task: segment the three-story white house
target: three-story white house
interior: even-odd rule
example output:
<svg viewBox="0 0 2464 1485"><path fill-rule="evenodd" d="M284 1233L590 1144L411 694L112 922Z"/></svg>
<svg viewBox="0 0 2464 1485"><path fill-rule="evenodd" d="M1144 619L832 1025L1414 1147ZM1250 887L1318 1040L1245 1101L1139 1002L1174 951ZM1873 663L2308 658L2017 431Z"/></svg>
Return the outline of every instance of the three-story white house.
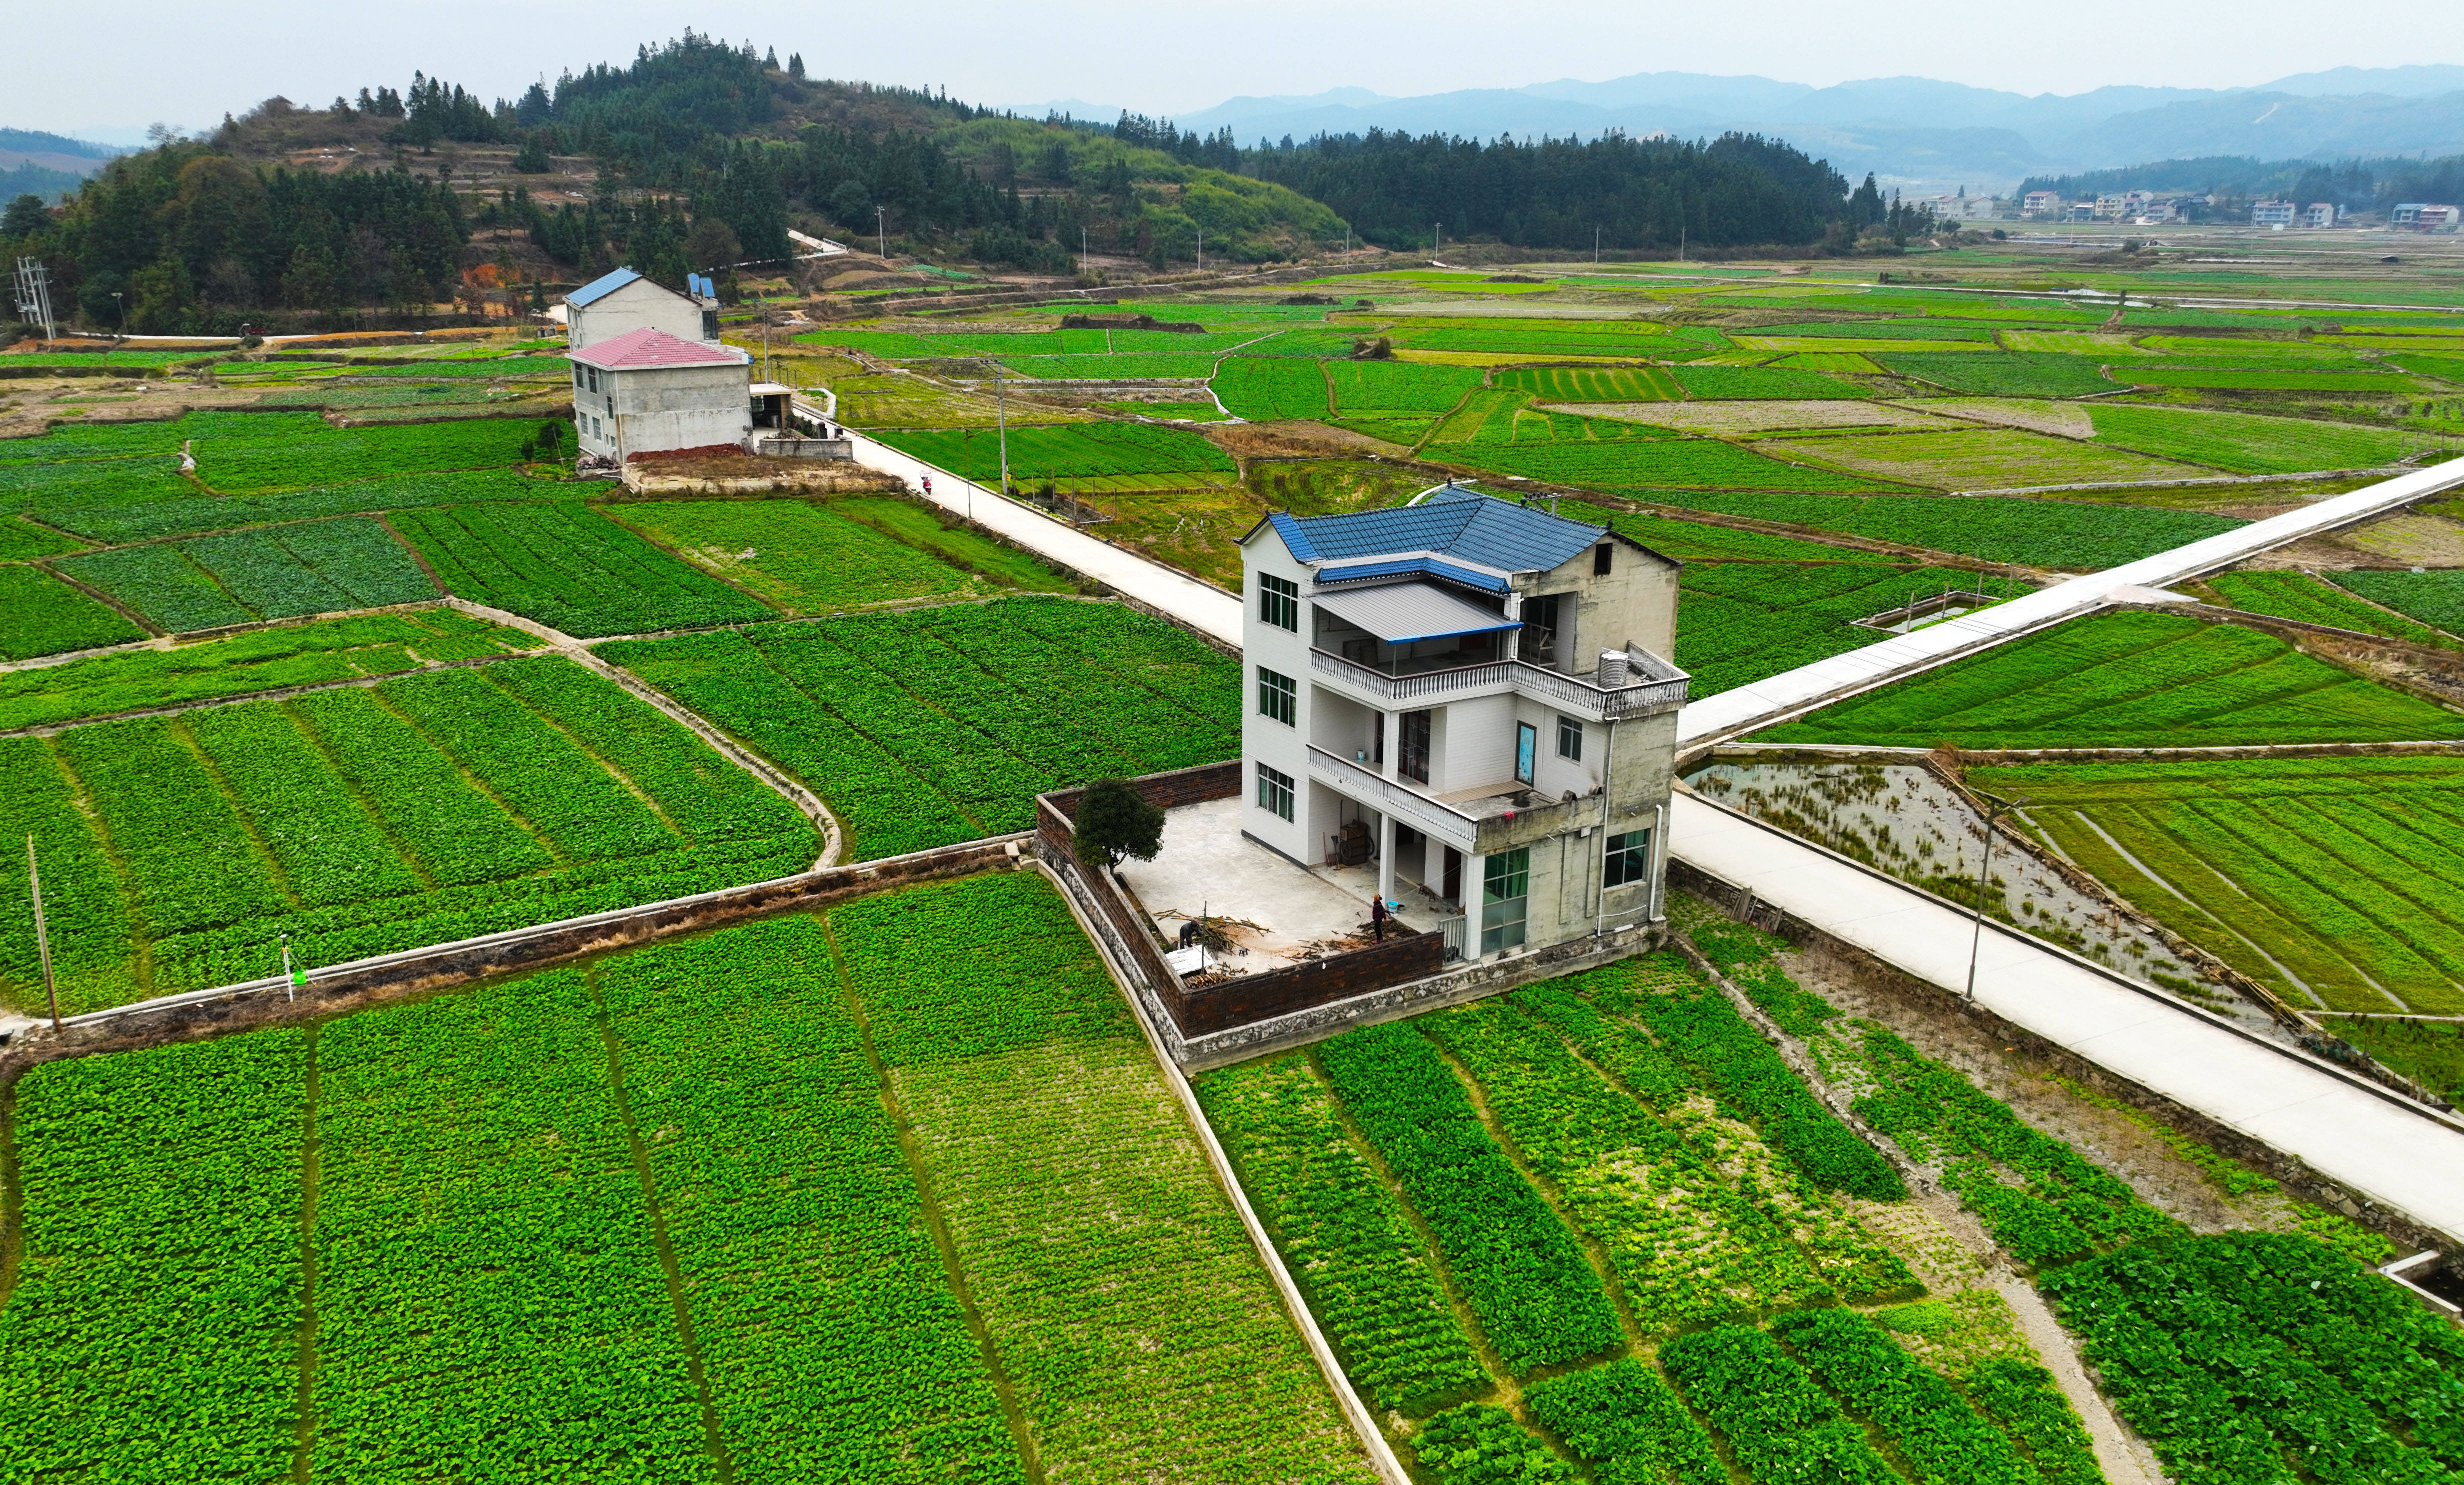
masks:
<svg viewBox="0 0 2464 1485"><path fill-rule="evenodd" d="M1449 484L1398 508L1323 518L1273 514L1242 539L1246 594L1243 835L1300 863L1375 864L1379 894L1392 901L1408 883L1455 907L1462 957L1486 958L1660 920L1678 717L1688 680L1672 663L1680 564L1609 529Z"/></svg>

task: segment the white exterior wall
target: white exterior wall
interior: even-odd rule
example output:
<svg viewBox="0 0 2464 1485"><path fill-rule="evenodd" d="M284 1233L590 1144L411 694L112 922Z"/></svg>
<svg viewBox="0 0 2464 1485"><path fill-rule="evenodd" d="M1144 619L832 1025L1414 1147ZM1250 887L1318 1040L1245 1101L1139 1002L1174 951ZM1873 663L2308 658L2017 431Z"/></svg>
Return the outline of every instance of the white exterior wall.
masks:
<svg viewBox="0 0 2464 1485"><path fill-rule="evenodd" d="M1324 833L1313 821L1312 799L1326 790L1311 790L1306 741L1314 735L1314 701L1309 653L1314 620L1309 593L1311 572L1292 556L1271 526L1245 548L1246 621L1243 645L1243 828L1245 832L1303 864L1322 858ZM1300 589L1298 630L1294 632L1261 621L1259 575L1271 574L1294 584ZM1263 666L1297 681L1295 726L1287 726L1260 713L1258 671ZM1262 761L1295 781L1295 819L1288 823L1259 805L1257 766Z"/></svg>
<svg viewBox="0 0 2464 1485"><path fill-rule="evenodd" d="M576 388L575 406L583 452L621 460L632 454L742 443L751 434L749 365L598 371L599 393Z"/></svg>
<svg viewBox="0 0 2464 1485"><path fill-rule="evenodd" d="M660 329L691 344L704 342L702 310L697 302L645 278L628 283L583 307L568 307L568 349L581 350L592 344L646 327Z"/></svg>

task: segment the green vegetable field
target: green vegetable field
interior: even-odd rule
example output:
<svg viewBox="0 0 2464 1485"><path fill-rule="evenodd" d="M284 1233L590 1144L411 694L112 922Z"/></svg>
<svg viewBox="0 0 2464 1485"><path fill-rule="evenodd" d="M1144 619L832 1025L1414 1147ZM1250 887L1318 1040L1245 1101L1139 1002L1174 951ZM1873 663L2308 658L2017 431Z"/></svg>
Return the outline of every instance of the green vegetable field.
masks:
<svg viewBox="0 0 2464 1485"><path fill-rule="evenodd" d="M2222 745L2287 742L2384 742L2464 738L2464 718L2297 652L2269 633L2169 614L2123 611L2077 620L1897 684L1858 696L1760 735L1766 741L1842 742L1925 747L1947 742L1970 749Z"/></svg>
<svg viewBox="0 0 2464 1485"><path fill-rule="evenodd" d="M1618 492L1686 507L1917 546L2000 563L2080 571L2110 567L2178 547L2238 525L2234 519L2199 512L2037 499L1962 499L1884 495L1855 498L1812 494L1695 492L1673 490Z"/></svg>
<svg viewBox="0 0 2464 1485"><path fill-rule="evenodd" d="M439 607L416 611L363 615L273 628L161 650L138 649L39 668L0 673L0 732L274 690L350 682L434 665L485 658L539 647L537 638Z"/></svg>
<svg viewBox="0 0 2464 1485"><path fill-rule="evenodd" d="M646 703L562 658L510 658L477 668L439 670L265 701L70 727L52 738L0 738L0 820L18 841L34 834L43 854L51 936L64 1007L86 1009L275 972L283 932L307 964L328 964L797 872L811 864L819 833L793 807ZM18 1008L41 999L24 877L11 877L0 951L0 996ZM116 661L89 694L73 689L53 707L104 709L128 695L129 672ZM172 663L178 653L127 657Z"/></svg>
<svg viewBox="0 0 2464 1485"><path fill-rule="evenodd" d="M436 597L436 587L406 547L373 519L351 518L265 528L172 543L124 547L68 558L57 570L115 600L159 630L173 632L426 601Z"/></svg>
<svg viewBox="0 0 2464 1485"><path fill-rule="evenodd" d="M2209 580L2209 585L2233 608L2429 645L2453 645L2454 640L2308 573L2277 570L2259 570L2228 574ZM2345 579L2385 574L2341 574Z"/></svg>
<svg viewBox="0 0 2464 1485"><path fill-rule="evenodd" d="M2464 928L2454 908L2464 859L2450 845L2464 799L2464 774L2446 757L2077 765L1979 770L1980 787L2018 789L2035 801L2030 820L2114 892L2296 1004L2341 1009L2464 1013Z"/></svg>
<svg viewBox="0 0 2464 1485"><path fill-rule="evenodd" d="M1832 561L1818 564L1738 563L1690 565L1683 574L1677 661L1693 676L1692 697L1709 696L1888 638L1881 631L1853 627L1854 622L1953 587L1968 589L1980 581L1976 574L1957 569Z"/></svg>
<svg viewBox="0 0 2464 1485"><path fill-rule="evenodd" d="M1963 1282L1928 1299L1890 1217L1908 1195L1894 1165L1818 1103L1764 1036L1682 959L1662 953L1199 1075L1197 1090L1250 1196L1357 1387L1387 1414L1387 1432L1431 1479L1625 1479L1724 1485L1731 1458L1754 1477L2090 1484L2103 1480L2085 1432L1999 1297ZM1693 930L1702 949L1838 1077L1855 1069L1859 1114L1912 1161L1948 1163L1950 1186L2013 1252L2035 1266L2122 1251L2181 1230L2060 1141L2035 1132L1961 1075L1797 987L1772 957L1780 942L1711 916ZM1798 1474L1810 1451L1832 1474Z"/></svg>
<svg viewBox="0 0 2464 1485"><path fill-rule="evenodd" d="M1007 583L977 581L965 570L856 518L850 502L759 501L632 501L613 508L611 516L692 563L751 592L788 614L825 613L887 603L957 597L985 588L1003 589ZM905 503L883 499L881 507ZM937 537L938 524L926 518Z"/></svg>
<svg viewBox="0 0 2464 1485"><path fill-rule="evenodd" d="M1112 606L1018 598L998 603L605 645L599 653L712 720L812 787L847 828L855 859L891 855L1031 827L1034 795L1111 773L1129 777L1220 761L1238 753L1239 669L1182 632Z"/></svg>
<svg viewBox="0 0 2464 1485"><path fill-rule="evenodd" d="M589 637L746 622L774 616L770 606L665 553L611 520L579 505L482 505L397 512L390 522L419 552L451 594L523 615L567 633Z"/></svg>
<svg viewBox="0 0 2464 1485"><path fill-rule="evenodd" d="M1049 480L1073 488L1104 488L1101 482L1111 477L1174 476L1192 485L1225 483L1238 473L1234 460L1199 433L1150 425L1100 423L1013 429L1008 435L1009 472L1013 485L1030 486ZM882 441L917 458L986 485L997 485L1001 472L1000 440L993 431L972 429L956 432L897 431L881 434Z"/></svg>
<svg viewBox="0 0 2464 1485"><path fill-rule="evenodd" d="M353 1480L379 1476L1024 1482L1034 1467L1073 1477L1221 1477L1237 1469L1345 1485L1373 1478L1106 973L1049 886L1028 875L930 887L359 1013L317 1025L49 1065L15 1090L11 1189L26 1192L27 1255L0 1319L0 1458L6 1468Z"/></svg>

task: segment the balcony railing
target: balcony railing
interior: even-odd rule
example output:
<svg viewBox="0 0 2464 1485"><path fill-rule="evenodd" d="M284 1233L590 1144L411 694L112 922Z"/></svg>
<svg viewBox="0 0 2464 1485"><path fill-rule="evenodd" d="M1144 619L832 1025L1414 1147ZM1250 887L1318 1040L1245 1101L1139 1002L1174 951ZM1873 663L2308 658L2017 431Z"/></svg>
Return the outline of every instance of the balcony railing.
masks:
<svg viewBox="0 0 2464 1485"><path fill-rule="evenodd" d="M1513 659L1408 676L1391 676L1327 651L1312 648L1310 657L1312 671L1372 697L1390 708L1463 698L1508 688L1591 720L1622 720L1683 703L1690 677L1654 656L1643 656L1637 678L1620 687L1602 687L1595 681Z"/></svg>
<svg viewBox="0 0 2464 1485"><path fill-rule="evenodd" d="M1408 822L1428 837L1468 853L1477 849L1480 821L1399 782L1392 780L1339 756L1313 745L1309 748L1310 769L1318 778L1364 800L1374 801L1399 820Z"/></svg>

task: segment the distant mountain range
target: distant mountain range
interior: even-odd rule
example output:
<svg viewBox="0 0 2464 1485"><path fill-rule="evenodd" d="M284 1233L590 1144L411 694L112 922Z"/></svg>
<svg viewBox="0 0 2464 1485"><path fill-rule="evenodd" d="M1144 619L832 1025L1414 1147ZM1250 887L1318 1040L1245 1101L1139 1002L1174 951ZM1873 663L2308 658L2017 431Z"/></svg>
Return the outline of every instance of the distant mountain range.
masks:
<svg viewBox="0 0 2464 1485"><path fill-rule="evenodd" d="M55 200L125 149L39 131L0 128L0 203L25 193Z"/></svg>
<svg viewBox="0 0 2464 1485"><path fill-rule="evenodd" d="M2023 94L1916 78L1867 79L1820 88L1760 78L1653 72L1595 83L1567 80L1511 89L1480 89L1399 99L1350 87L1308 97L1240 98L1175 121L1181 128L1209 134L1229 125L1240 142L1384 129L1474 137L1594 136L1610 129L1694 138L1739 130L1778 136L1824 159L1854 179L1869 172L1912 193L1967 187L1971 193L2004 191L2027 176L2069 173L2171 158L2237 154L2271 159L2464 153L2464 65L2418 65L2385 69L2343 68L2291 77L2254 89L2213 90L2115 86L2073 96ZM1055 106L1083 120L1117 114L1075 100Z"/></svg>

